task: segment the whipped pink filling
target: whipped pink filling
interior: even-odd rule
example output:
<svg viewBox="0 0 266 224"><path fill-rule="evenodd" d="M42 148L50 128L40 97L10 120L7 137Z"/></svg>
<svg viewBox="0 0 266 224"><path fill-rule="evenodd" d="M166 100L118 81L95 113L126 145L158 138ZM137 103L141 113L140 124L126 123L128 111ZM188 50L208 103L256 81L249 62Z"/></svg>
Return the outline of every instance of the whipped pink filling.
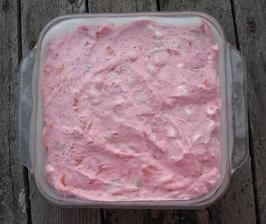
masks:
<svg viewBox="0 0 266 224"><path fill-rule="evenodd" d="M148 20L121 25L105 24L100 26L82 25L72 32L50 41L42 74L42 94L45 126L43 130L43 144L47 154L45 176L52 187L65 196L74 196L82 199L110 201L117 200L172 200L194 198L207 193L214 188L220 178L220 154L221 149L219 137L221 99L219 92L219 83L217 75L218 66L217 57L218 47L214 42L212 33L207 24L195 25L160 25Z"/></svg>

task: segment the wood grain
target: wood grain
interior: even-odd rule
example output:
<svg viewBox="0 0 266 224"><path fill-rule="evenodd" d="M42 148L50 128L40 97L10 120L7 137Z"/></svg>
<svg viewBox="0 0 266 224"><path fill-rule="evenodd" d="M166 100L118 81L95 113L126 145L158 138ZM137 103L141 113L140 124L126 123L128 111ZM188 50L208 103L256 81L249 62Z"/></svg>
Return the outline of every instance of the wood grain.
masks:
<svg viewBox="0 0 266 224"><path fill-rule="evenodd" d="M104 209L102 220L102 224L126 224L124 223L131 224L180 224L179 210L164 210L132 209Z"/></svg>
<svg viewBox="0 0 266 224"><path fill-rule="evenodd" d="M178 224L233 223L249 224L256 223L252 181L251 166L249 161L233 177L233 181L227 194L217 203L208 209L196 211L158 210L133 210L103 209L101 218L99 209L64 209L50 204L39 194L31 176L30 180L32 223L67 223L129 223L174 223ZM266 186L265 176L266 164L265 166L266 156L262 151L266 139L262 132L266 129L266 124L262 118L266 108L263 94L265 90L263 85L266 81L263 75L266 68L263 38L265 38L265 21L261 19L266 8L265 2L259 1L255 3L251 0L235 0L237 30L241 49L249 60L248 66L251 71L249 75L249 97L253 102L249 102L250 112L251 131L252 135L255 161L257 190L261 223L265 223L266 217L266 195L262 186ZM23 56L27 53L35 44L40 31L46 23L56 16L77 11L84 11L85 7L84 1L67 0L49 1L27 0L22 2L22 36ZM235 44L234 28L230 0L204 0L200 1L190 0L161 0L159 5L161 10L198 10L207 12L218 19L224 27L227 38L231 43ZM8 129L12 122L3 119L10 116L13 123L15 111L12 106L1 109L0 124L0 136L4 136L0 140L0 170L1 174L0 181L0 190L5 189L13 184L9 174L17 175L17 167L8 162L14 158L9 152L15 148L15 142L12 138L15 128ZM89 12L120 12L153 11L157 9L155 0L112 0L88 0L88 6ZM14 59L10 55L10 62L1 61L0 86L0 103L7 104L6 98L15 99L14 92L10 91L9 84L13 88L16 83L8 80L5 74L10 63L14 63ZM0 211L0 223L13 223L14 211L13 193L9 191L0 192L0 200L4 201L5 218ZM2 47L7 44L1 36L1 48L0 54L9 54ZM0 26L2 33L8 33L5 27ZM1 10L1 20L5 20L4 15ZM10 9L3 4L2 10ZM259 40L254 49L255 38ZM258 10L260 19L256 18ZM253 59L253 51L255 51L255 56ZM15 5L14 10L18 9Z"/></svg>
<svg viewBox="0 0 266 224"><path fill-rule="evenodd" d="M257 203L257 216L258 218L257 223L263 224L266 223L266 153L265 149L266 147L266 121L265 117L266 111L266 75L265 77L266 69L266 47L265 43L266 37L266 16L265 18L266 5L266 1L240 0L233 0L236 20L236 25L238 36L239 45L242 53L245 56L247 65L248 93L249 120L250 124L251 148L251 152L253 164L255 191L255 195Z"/></svg>
<svg viewBox="0 0 266 224"><path fill-rule="evenodd" d="M29 0L25 1L22 1L22 24L21 31L22 29L23 56L35 45L39 34L42 28L53 18L57 16L69 13L75 12L84 11L85 3L84 1L62 0L58 1L50 0L43 1L35 0ZM35 183L31 175L30 180L31 213L31 219L32 223L37 224L83 224L87 223L94 224L100 223L100 209L79 209L62 208L51 204L45 199L41 195L36 188Z"/></svg>
<svg viewBox="0 0 266 224"><path fill-rule="evenodd" d="M17 159L16 150L16 101L17 81L16 77L18 65L19 52L18 51L18 37L17 33L18 27L17 15L18 6L16 0L4 0L0 2L0 19L1 23L0 28L0 103L0 180L0 224L19 223L23 224L27 223L27 213L24 183L23 176L23 167Z"/></svg>
<svg viewBox="0 0 266 224"><path fill-rule="evenodd" d="M108 12L132 12L151 11L155 11L157 10L156 5L156 0L144 0L146 1L140 0L103 0L99 1L95 0L88 0L88 6L89 12L101 13Z"/></svg>
<svg viewBox="0 0 266 224"><path fill-rule="evenodd" d="M255 208L252 180L251 165L249 160L233 177L231 185L229 190L225 196L207 210L194 212L184 211L180 212L181 216L181 223L205 224L206 223L226 223L230 224L233 223L250 224L256 223ZM232 44L235 45L235 36L231 5L229 0L211 0L213 1L205 0L198 1L192 0L160 0L160 6L161 10L171 11L175 10L180 11L188 10L193 11L200 11L205 12L213 16L220 22L224 29L227 40ZM242 16L240 12L238 16Z"/></svg>

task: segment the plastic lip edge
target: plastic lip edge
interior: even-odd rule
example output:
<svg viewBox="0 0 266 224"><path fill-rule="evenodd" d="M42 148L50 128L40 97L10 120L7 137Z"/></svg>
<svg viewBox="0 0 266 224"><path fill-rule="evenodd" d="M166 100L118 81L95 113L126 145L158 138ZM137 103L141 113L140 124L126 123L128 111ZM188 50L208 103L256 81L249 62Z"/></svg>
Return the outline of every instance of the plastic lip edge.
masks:
<svg viewBox="0 0 266 224"><path fill-rule="evenodd" d="M221 197L226 193L230 185L231 179L229 175L227 179L228 180L221 182L224 183L219 186L220 188L223 185L223 190L217 194L218 190L208 198L205 200L209 200L208 202L202 201L198 204L194 203L190 204L182 205L177 204L176 202L183 203L188 203L194 199L186 200L176 200L160 201L161 200L147 201L103 201L85 200L81 202L76 202L71 204L67 204L64 200L59 200L51 196L45 191L42 188L39 182L35 179L36 185L39 191L50 203L61 206L67 208L118 208L122 209L133 208L139 209L143 208L158 209L167 209L171 208L180 209L203 209L213 204ZM208 199L212 198L212 200Z"/></svg>
<svg viewBox="0 0 266 224"><path fill-rule="evenodd" d="M101 13L97 14L97 13L88 14L84 13L67 15L60 16L53 19L43 28L40 34L36 45L38 49L42 40L45 35L49 30L52 27L56 24L64 20L76 18L84 18L103 17L123 17L127 16L127 17L148 16L185 16L189 17L194 16L200 17L207 20L208 21L215 27L221 36L221 37L223 41L224 49L225 47L225 37L224 32L221 26L215 18L205 13L200 12L196 11L181 11L179 12L146 12L124 13Z"/></svg>
<svg viewBox="0 0 266 224"><path fill-rule="evenodd" d="M246 129L247 127L246 134L246 139L245 139L247 146L245 153L245 155L240 160L238 164L234 165L232 159L233 151L235 150L233 147L231 154L231 162L230 166L231 172L232 175L247 162L250 157L249 156L249 141L248 132L249 128L248 119L247 109L248 111L247 104L247 74L245 64L246 66L246 61L244 57L241 55L240 51L235 48L229 43L227 43L229 51L230 51L230 58L232 55L231 51L236 54L240 58L241 62L241 66L243 78L243 85L244 101L244 108L246 112L244 116L244 118L246 122ZM232 71L234 65L232 64L232 60L230 60L231 62L230 67Z"/></svg>
<svg viewBox="0 0 266 224"><path fill-rule="evenodd" d="M19 80L19 82L17 94L17 102L18 108L17 106L18 111L17 116L17 127L18 127L16 131L17 151L16 149L17 156L21 164L26 167L30 170L32 169L31 164L32 166L31 161L25 161L24 156L22 156L22 151L21 147L22 147L20 138L21 139L22 138L20 133L21 133L20 129L22 128L20 124L21 123L22 115L20 112L20 111L22 107L21 103L22 99L22 88L20 83L22 78L22 67L24 67L25 66L21 66L27 61L27 58L28 55L20 61L19 68L17 74L17 80Z"/></svg>
<svg viewBox="0 0 266 224"><path fill-rule="evenodd" d="M30 137L31 125L32 109L31 107L30 123L28 129L29 138L27 144L28 142L28 155L22 155L23 151L26 151L22 149L23 145L21 138L23 138L21 135L22 130L25 128L21 127L21 121L23 118L24 113L21 112L23 106L22 106L25 99L24 100L22 99L26 97L22 94L25 87L24 81L22 81L26 78L22 76L30 76L31 81L29 85L33 84L32 83L33 70L34 64L34 60L36 52L36 48L35 47L30 51L28 52L26 56L22 59L19 65L19 69L17 73L17 77L19 81L18 89L17 94L18 112L17 115L17 127L18 127L16 132L17 134L17 140L18 144L17 149L17 155L21 163L26 167L32 172L33 163L32 158L30 147L30 141L31 141ZM31 74L22 74L30 71L26 71L24 70L29 68L29 67L31 63ZM31 98L32 96L32 90L31 92Z"/></svg>
<svg viewBox="0 0 266 224"><path fill-rule="evenodd" d="M103 201L85 200L77 199L80 201L72 203L70 206L67 201L59 200L51 196L41 187L41 184L36 177L35 179L36 185L40 192L52 203L67 207L121 207L119 206L134 208L158 208L162 207L169 208L178 208L183 209L189 208L193 209L200 208L204 208L215 202L217 200L225 193L230 183L231 177L230 175L226 175L226 173L231 173L230 159L231 157L229 148L227 152L228 154L224 157L228 159L225 163L225 172L221 180L213 190L206 194L208 197L201 199L204 195L192 199L186 200L174 200L162 201L158 200L150 201ZM182 12L148 12L126 13L87 14L83 13L79 14L66 15L57 17L52 20L44 27L39 36L38 41L36 45L36 56L35 60L39 61L40 57L41 44L44 37L47 32L55 25L60 22L68 19L83 18L106 17L134 17L141 16L145 17L154 16L164 16L193 17L193 16L202 18L209 22L216 29L219 34L221 38L221 45L224 51L224 67L228 63L226 54L227 52L227 47L224 32L222 28L216 19L209 15L205 13L194 11L186 11ZM34 63L33 71L39 71L39 64L38 66ZM32 158L34 159L36 156L36 149ZM35 177L34 168L34 160L32 169ZM36 102L34 110L36 110L38 102ZM228 119L227 114L226 115L226 119ZM155 202L158 205L154 205ZM226 98L228 97L226 93Z"/></svg>

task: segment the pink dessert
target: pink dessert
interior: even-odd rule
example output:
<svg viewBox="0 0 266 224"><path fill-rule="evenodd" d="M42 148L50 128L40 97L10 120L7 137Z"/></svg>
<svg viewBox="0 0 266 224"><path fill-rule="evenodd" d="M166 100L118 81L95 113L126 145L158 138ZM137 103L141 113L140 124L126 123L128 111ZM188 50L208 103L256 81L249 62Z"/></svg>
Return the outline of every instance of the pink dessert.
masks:
<svg viewBox="0 0 266 224"><path fill-rule="evenodd" d="M220 159L221 149L219 136L221 103L217 71L218 67L218 47L215 43L210 28L203 22L199 25L161 25L148 20L121 25L107 24L99 25L82 25L74 31L52 40L49 43L42 74L42 88L44 119L43 142L47 155L45 175L50 185L57 191L66 197L74 196L81 199L106 201L125 200L174 200L195 198L211 191L220 180Z"/></svg>

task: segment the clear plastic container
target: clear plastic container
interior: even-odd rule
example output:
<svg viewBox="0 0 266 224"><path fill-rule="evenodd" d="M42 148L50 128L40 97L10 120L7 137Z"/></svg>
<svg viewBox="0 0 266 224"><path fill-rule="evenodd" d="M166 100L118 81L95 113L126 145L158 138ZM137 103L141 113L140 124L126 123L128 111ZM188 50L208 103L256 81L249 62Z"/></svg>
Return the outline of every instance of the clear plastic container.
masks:
<svg viewBox="0 0 266 224"><path fill-rule="evenodd" d="M21 160L25 166L29 168L34 176L35 180L40 192L49 200L57 204L68 206L91 207L111 207L170 208L202 208L208 206L219 198L226 190L229 185L232 174L245 162L248 157L248 125L247 118L245 76L244 63L238 51L232 47L225 39L223 31L221 27L214 18L202 13L194 12L162 12L158 13L107 14L89 14L71 15L59 17L51 21L43 30L40 35L36 46L21 62L19 74L19 82L18 145L18 153ZM194 24L203 21L207 23L211 29L216 43L219 47L218 73L220 84L222 104L221 113L221 128L220 132L221 144L221 178L215 189L208 193L197 198L186 200L148 201L95 201L83 200L71 197L64 197L51 188L46 181L43 171L46 156L42 144L42 136L43 120L42 113L41 80L39 77L48 42L52 39L65 33L73 30L78 26L82 24L98 24L109 23L122 24L144 19L148 19L156 22L160 24Z"/></svg>

